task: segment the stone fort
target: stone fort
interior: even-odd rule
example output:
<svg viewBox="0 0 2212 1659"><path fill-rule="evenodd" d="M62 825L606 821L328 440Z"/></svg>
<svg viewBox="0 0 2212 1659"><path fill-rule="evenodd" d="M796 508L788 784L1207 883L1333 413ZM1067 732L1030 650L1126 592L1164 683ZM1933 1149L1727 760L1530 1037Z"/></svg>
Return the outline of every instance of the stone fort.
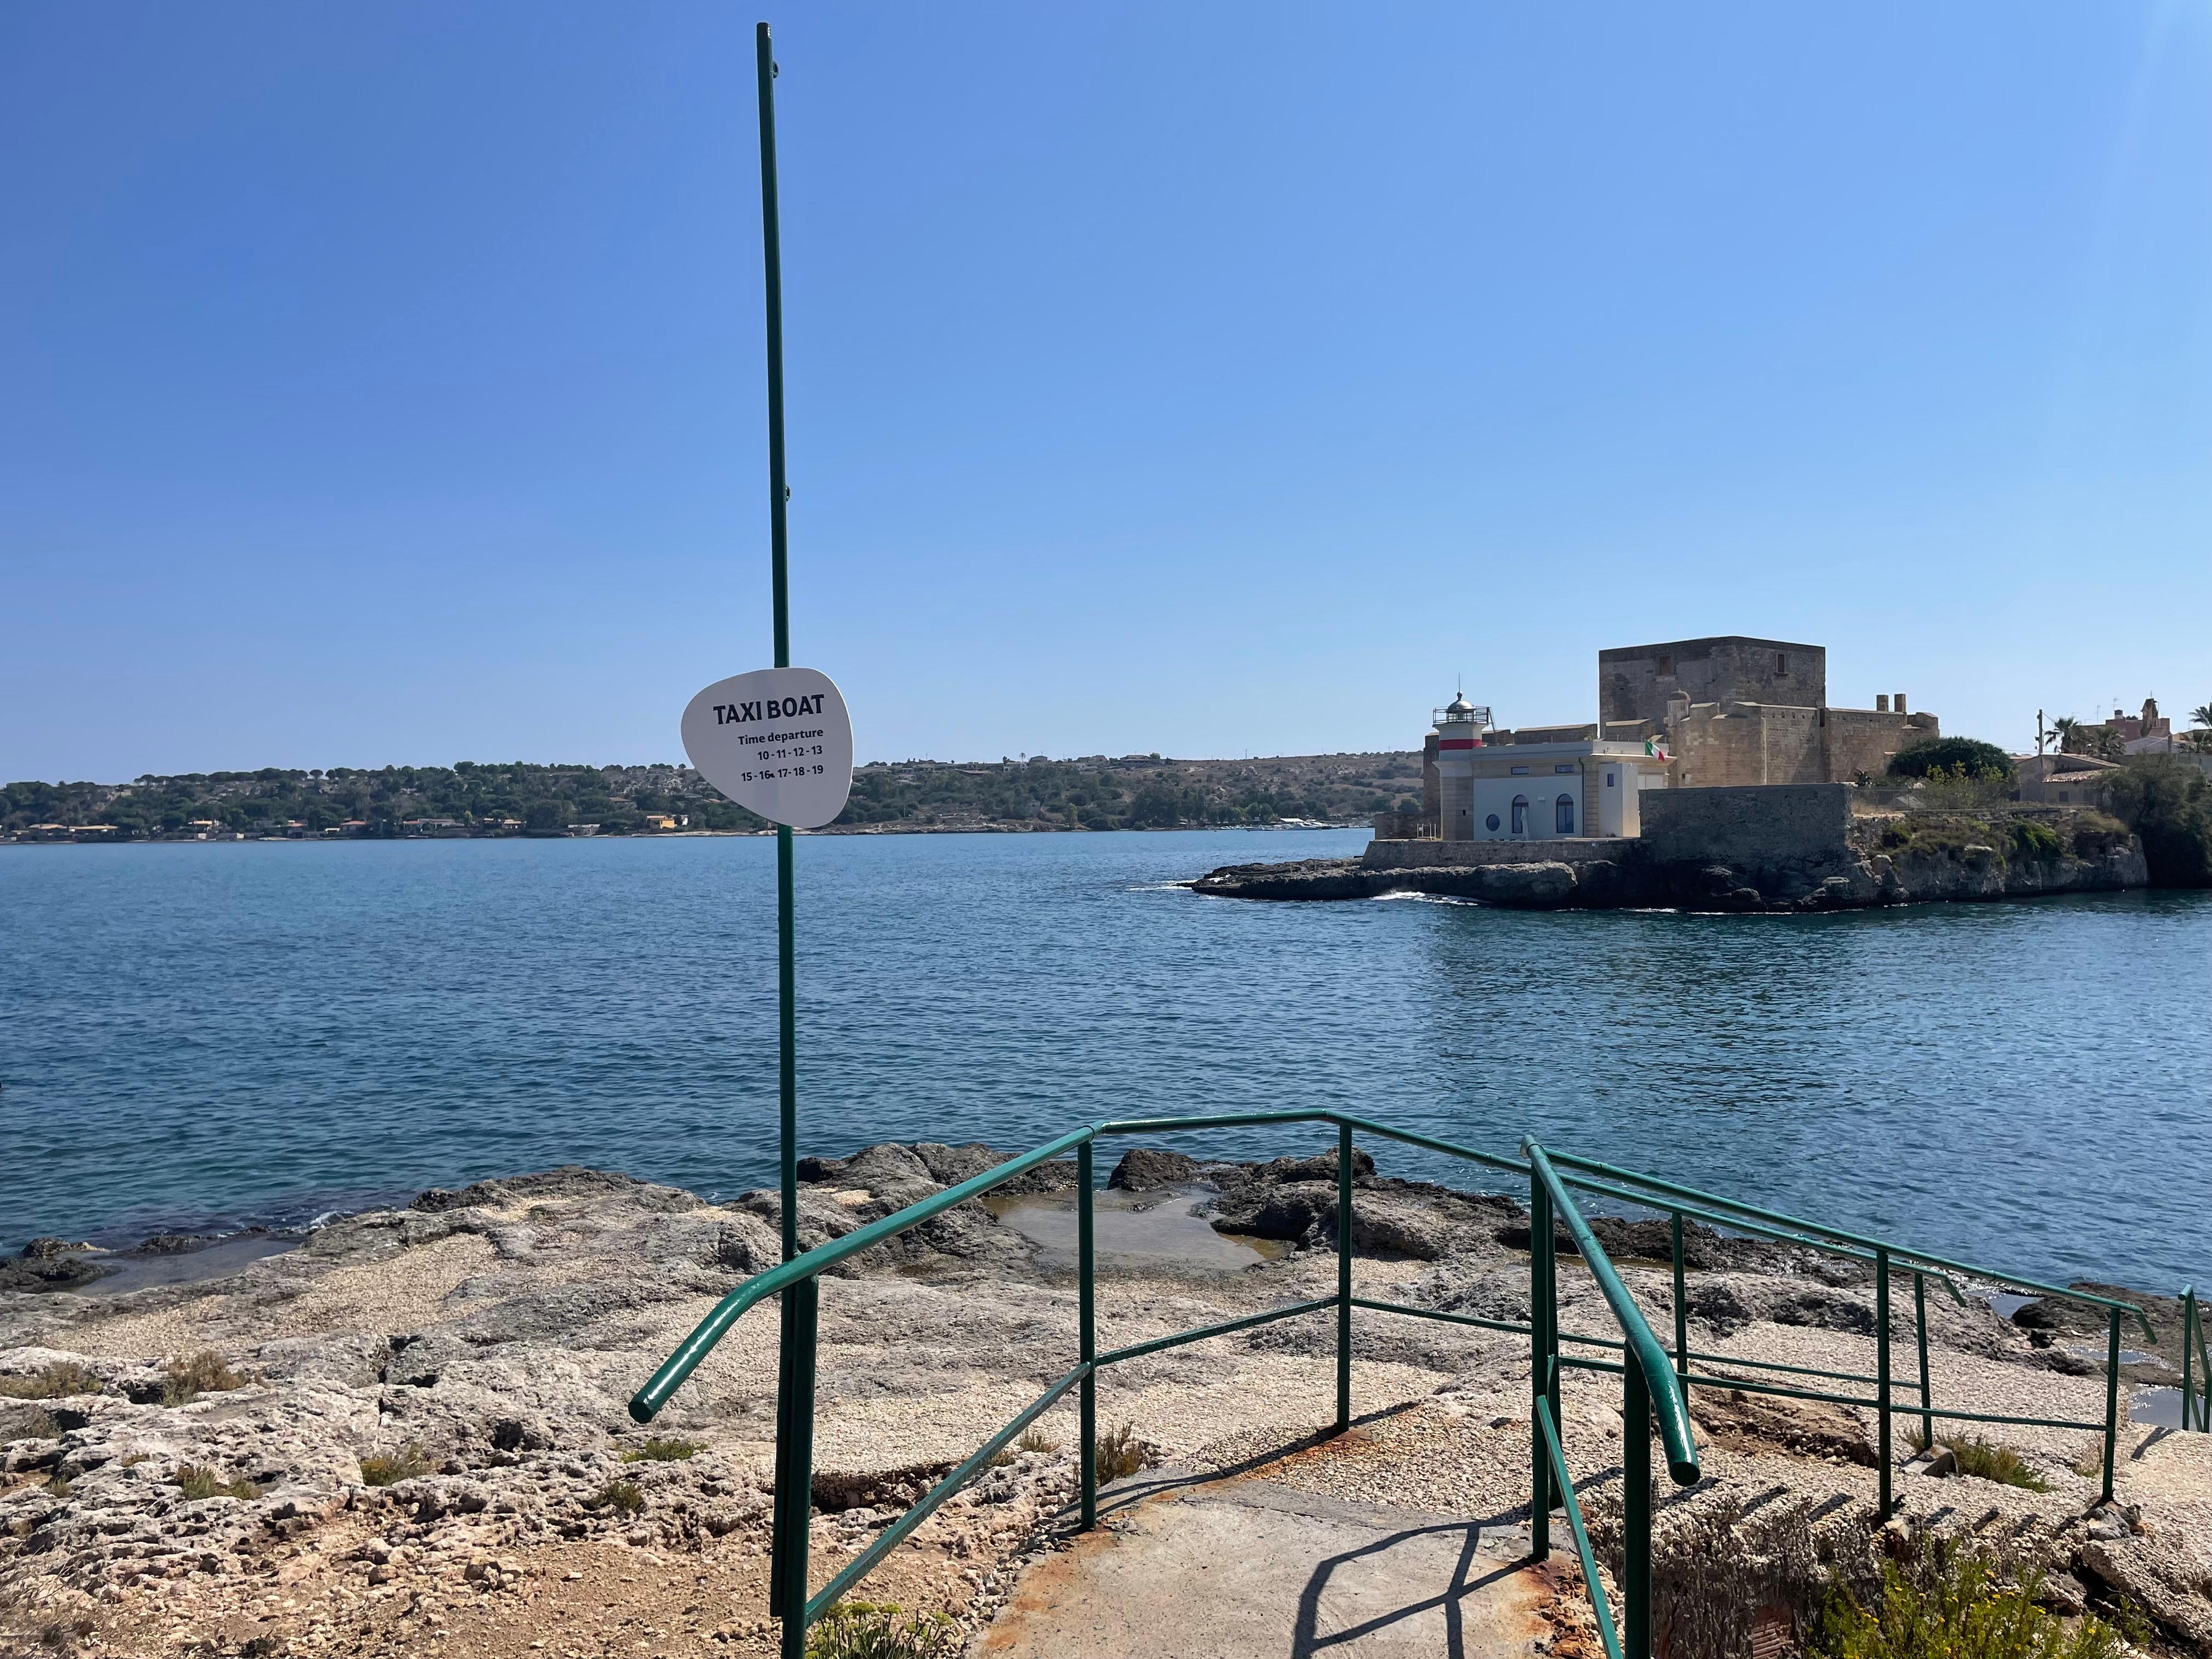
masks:
<svg viewBox="0 0 2212 1659"><path fill-rule="evenodd" d="M1638 765L1642 789L1848 783L1881 775L1899 750L1942 735L1936 715L1910 712L1905 692L1877 695L1872 709L1832 707L1828 702L1826 647L1799 642L1727 635L1601 650L1598 657L1599 722L1480 732L1479 746L1571 745L1592 751L1615 744L1648 744L1652 759ZM1377 817L1378 836L1433 838L1468 831L1445 827L1437 731L1424 742L1422 810Z"/></svg>
<svg viewBox="0 0 2212 1659"><path fill-rule="evenodd" d="M1881 775L1893 756L1908 745L1940 736L1940 724L1933 714L1909 713L1905 692L1878 695L1873 709L1832 708L1828 702L1825 647L1802 643L1729 635L1607 649L1599 652L1599 701L1606 738L1651 738L1668 756L1672 787L1843 782Z"/></svg>

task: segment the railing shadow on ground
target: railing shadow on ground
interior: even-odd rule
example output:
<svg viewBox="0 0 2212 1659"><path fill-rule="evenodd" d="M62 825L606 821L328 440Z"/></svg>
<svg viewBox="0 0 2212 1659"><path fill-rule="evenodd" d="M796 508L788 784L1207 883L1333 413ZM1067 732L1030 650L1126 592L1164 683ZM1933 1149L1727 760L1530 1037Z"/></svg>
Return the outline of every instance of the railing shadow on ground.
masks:
<svg viewBox="0 0 2212 1659"><path fill-rule="evenodd" d="M1320 1562L1301 1594L1293 1632L1291 1659L1310 1659L1336 1645L1359 1640L1433 1609L1441 1613L1445 1626L1443 1653L1447 1659L1466 1659L1467 1650L1460 1604L1494 1583L1519 1571L1524 1563L1506 1564L1471 1582L1467 1574L1478 1556L1483 1532L1482 1523L1463 1522L1404 1529L1356 1550L1345 1552ZM1319 1629L1322 1599L1332 1577L1352 1564L1417 1539L1453 1532L1465 1534L1453 1572L1443 1590L1434 1596L1411 1602L1324 1636Z"/></svg>
<svg viewBox="0 0 2212 1659"><path fill-rule="evenodd" d="M668 1358L629 1405L635 1420L650 1423L692 1370L746 1311L771 1295L781 1298L781 1317L769 1614L781 1620L783 1659L804 1659L807 1630L942 1504L1071 1390L1078 1394L1081 1435L1079 1528L1097 1522L1096 1382L1101 1370L1139 1357L1323 1310L1336 1314L1335 1435L1350 1428L1353 1310L1389 1313L1526 1336L1531 1342L1531 1559L1548 1559L1552 1512L1562 1510L1608 1659L1650 1659L1652 1649L1650 1443L1656 1428L1671 1479L1686 1487L1700 1478L1686 1398L1691 1387L1719 1387L1872 1409L1878 1414L1881 1513L1892 1512L1892 1419L1902 1409L1932 1438L1936 1419L2102 1430L2105 1498L2110 1500L2117 1453L2121 1317L2131 1312L2149 1332L2149 1321L2132 1304L1978 1267L1815 1224L1523 1140L1521 1158L1506 1158L1329 1109L1112 1121L1085 1126L751 1278L728 1294ZM1071 1152L1078 1163L1079 1359L810 1597L807 1571L819 1275L827 1269ZM1109 1137L1310 1123L1337 1128L1336 1292L1099 1352L1096 1315L1093 1142ZM1353 1295L1354 1131L1516 1176L1529 1183L1531 1318L1522 1324ZM1877 1369L1875 1376L1697 1352L1689 1347L1683 1227L1686 1218L1869 1264L1875 1274ZM1926 1279L1934 1278L1963 1304L1953 1273L2108 1310L2107 1412L2102 1424L1973 1413L1934 1406L1927 1364ZM1560 1437L1561 1376L1568 1368L1621 1376L1623 1469L1644 1469L1644 1479L1624 1480L1623 1621L1616 1631ZM1574 1191L1669 1217L1674 1341L1671 1353L1658 1340L1575 1202ZM1621 1334L1607 1338L1559 1328L1558 1256L1562 1234L1582 1257ZM1918 1408L1898 1406L1890 1352L1892 1277L1901 1268L1912 1275ZM1712 1373L1714 1365L1874 1386L1871 1398ZM2192 1291L2184 1353L2204 1351ZM1563 1353L1563 1344L1619 1354L1618 1360Z"/></svg>

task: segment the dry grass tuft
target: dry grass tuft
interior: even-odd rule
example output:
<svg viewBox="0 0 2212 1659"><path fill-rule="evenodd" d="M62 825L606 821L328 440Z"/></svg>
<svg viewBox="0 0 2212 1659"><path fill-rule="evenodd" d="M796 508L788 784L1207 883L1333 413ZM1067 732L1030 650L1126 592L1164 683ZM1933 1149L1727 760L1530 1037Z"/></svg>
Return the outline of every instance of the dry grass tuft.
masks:
<svg viewBox="0 0 2212 1659"><path fill-rule="evenodd" d="M176 1407L189 1403L204 1394L232 1390L246 1385L252 1378L232 1370L221 1354L211 1349L172 1359L162 1367L166 1376L161 1398L165 1406Z"/></svg>
<svg viewBox="0 0 2212 1659"><path fill-rule="evenodd" d="M1102 1484L1135 1474L1157 1463L1158 1458L1156 1449L1135 1436L1133 1424L1125 1423L1120 1430L1105 1434L1097 1440L1096 1457L1096 1476Z"/></svg>
<svg viewBox="0 0 2212 1659"><path fill-rule="evenodd" d="M673 1437L653 1437L621 1455L623 1462L678 1462L689 1459L705 1449L704 1443Z"/></svg>
<svg viewBox="0 0 2212 1659"><path fill-rule="evenodd" d="M385 1487L429 1474L432 1465L420 1443L412 1443L396 1452L374 1454L361 1461L360 1468L363 1484L372 1487Z"/></svg>
<svg viewBox="0 0 2212 1659"><path fill-rule="evenodd" d="M2049 1483L2011 1448L1995 1444L1975 1436L1964 1435L1938 1439L1954 1455L1960 1474L2033 1492L2045 1492L2050 1490Z"/></svg>
<svg viewBox="0 0 2212 1659"><path fill-rule="evenodd" d="M100 1393L102 1385L99 1378L87 1368L73 1361L54 1361L38 1372L25 1376L0 1376L0 1395L21 1399L50 1399Z"/></svg>
<svg viewBox="0 0 2212 1659"><path fill-rule="evenodd" d="M641 1512L644 1506L644 1496L640 1487L633 1482L623 1479L611 1481L586 1503L588 1507L611 1509L619 1515L630 1516Z"/></svg>
<svg viewBox="0 0 2212 1659"><path fill-rule="evenodd" d="M258 1498L260 1490L250 1480L241 1477L225 1482L215 1471L198 1466L187 1464L179 1467L174 1481L186 1499L202 1499L220 1497L243 1500Z"/></svg>

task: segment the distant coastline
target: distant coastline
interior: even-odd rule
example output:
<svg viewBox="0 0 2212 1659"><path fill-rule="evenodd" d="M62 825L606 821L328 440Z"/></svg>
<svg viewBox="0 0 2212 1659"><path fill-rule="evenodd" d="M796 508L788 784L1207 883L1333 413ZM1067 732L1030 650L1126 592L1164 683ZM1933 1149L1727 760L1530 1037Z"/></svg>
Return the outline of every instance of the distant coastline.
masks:
<svg viewBox="0 0 2212 1659"><path fill-rule="evenodd" d="M0 787L0 844L177 841L420 839L768 833L767 823L724 799L689 767L462 763L449 768L313 769L141 776L127 783L20 781ZM1215 760L1141 756L1005 759L998 763L874 762L857 769L848 810L820 834L1021 833L1195 828L1311 829L1364 826L1376 813L1416 808L1421 784L1418 751Z"/></svg>
<svg viewBox="0 0 2212 1659"><path fill-rule="evenodd" d="M1369 829L1367 823L1287 819L1270 823L1194 823L1104 826L1008 823L990 822L834 825L794 832L810 837L910 836L1137 833L1200 830L1253 833L1322 832ZM598 825L579 825L556 833L495 830L460 835L405 833L389 837L228 833L166 834L117 839L111 836L65 834L0 836L0 848L195 843L198 842L305 842L320 844L361 839L415 841L469 839L558 840L600 837ZM774 835L773 828L720 830L688 829L623 832L609 839L665 839L768 838Z"/></svg>

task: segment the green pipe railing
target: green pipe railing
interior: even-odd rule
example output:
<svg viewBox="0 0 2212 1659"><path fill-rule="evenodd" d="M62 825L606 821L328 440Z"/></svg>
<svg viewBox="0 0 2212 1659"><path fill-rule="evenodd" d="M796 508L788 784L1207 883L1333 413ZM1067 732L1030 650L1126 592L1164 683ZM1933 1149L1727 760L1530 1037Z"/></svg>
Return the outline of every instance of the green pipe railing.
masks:
<svg viewBox="0 0 2212 1659"><path fill-rule="evenodd" d="M2192 1284L2183 1290L2182 1379L2180 1387L2181 1430L2212 1431L2212 1352L2209 1352L2202 1314Z"/></svg>
<svg viewBox="0 0 2212 1659"><path fill-rule="evenodd" d="M1336 1312L1334 1431L1351 1427L1352 1310L1363 1309L1527 1336L1531 1340L1531 1555L1549 1556L1552 1511L1563 1510L1608 1659L1651 1659L1652 1628L1650 1440L1655 1421L1670 1478L1685 1486L1700 1478L1686 1402L1690 1387L1729 1388L1872 1409L1879 1414L1881 1511L1893 1510L1891 1418L1899 1410L1890 1353L1890 1279L1899 1264L1912 1272L1918 1365L1915 1376L1923 1443L1932 1438L1934 1419L2104 1430L2106 1498L2111 1498L2117 1437L2119 1317L2133 1305L1939 1258L1525 1142L1517 1160L1328 1109L1117 1120L1085 1126L745 1280L714 1308L630 1401L630 1416L647 1424L745 1312L773 1295L781 1300L777 1444L769 1610L783 1623L783 1659L804 1659L807 1631L894 1548L1072 1389L1078 1395L1081 1442L1079 1526L1097 1524L1097 1378L1104 1368L1152 1353L1331 1309ZM1079 1298L1077 1361L811 1595L806 1593L820 1273L1072 1151L1076 1159ZM1338 1281L1334 1293L1100 1352L1097 1329L1093 1145L1100 1137L1304 1123L1336 1127ZM1358 1297L1352 1288L1355 1131L1522 1176L1529 1182L1531 1297L1526 1324ZM1695 1351L1688 1345L1685 1218L1874 1265L1876 1273L1877 1369L1872 1375ZM2111 1316L2105 1423L1966 1413L1934 1406L1929 1376L1925 1284L1932 1277L1965 1306L1954 1272L2107 1309ZM1621 1630L1615 1630L1561 1440L1561 1379L1568 1368L1621 1376L1624 1469L1641 1475L1625 1479ZM1575 1192L1667 1213L1669 1222L1674 1344L1663 1346L1578 1208ZM1561 1330L1558 1319L1560 1231L1574 1243L1622 1334L1617 1339ZM2212 1371L2192 1291L2186 1292L2183 1425L2212 1428ZM1747 1370L1871 1386L1871 1396L1780 1385L1729 1374ZM1561 1354L1563 1344L1617 1352L1618 1361ZM2204 1399L2192 1402L2191 1353L2205 1381Z"/></svg>
<svg viewBox="0 0 2212 1659"><path fill-rule="evenodd" d="M1526 1163L1334 1111L1304 1110L1117 1121L1085 1127L768 1270L733 1289L667 1358L629 1406L634 1420L647 1423L749 1309L781 1296L784 1318L779 1364L778 1438L769 1595L771 1615L782 1621L784 1659L804 1659L806 1632L905 1538L1072 1389L1078 1391L1082 1447L1079 1524L1086 1530L1097 1524L1097 1376L1109 1364L1328 1309L1336 1310L1335 1432L1351 1427L1353 1309L1441 1319L1528 1334L1532 1328L1356 1297L1352 1292L1355 1130L1526 1176L1546 1217L1542 1304L1553 1311L1548 1359L1531 1370L1540 1380L1531 1530L1535 1553L1547 1556L1553 1501L1563 1504L1610 1659L1650 1659L1649 1436L1655 1408L1671 1475L1685 1484L1699 1477L1680 1386L1660 1346L1559 1179L1531 1142ZM1079 1298L1078 1361L813 1594L806 1595L819 1273L1071 1151L1076 1154ZM1335 1293L1099 1352L1097 1341L1093 1143L1103 1135L1320 1122L1336 1127L1338 1274ZM1642 1480L1629 1480L1625 1639L1615 1631L1559 1436L1557 1341L1607 1341L1556 1332L1556 1262L1548 1247L1553 1215L1571 1231L1625 1335L1624 1421L1643 1452Z"/></svg>
<svg viewBox="0 0 2212 1659"><path fill-rule="evenodd" d="M2094 1431L2102 1437L2101 1503L2113 1499L2120 1414L2118 1389L2123 1315L2133 1315L2154 1344L2157 1335L2145 1312L2133 1304L1945 1258L1775 1212L1592 1159L1560 1153L1557 1162L1583 1174L1566 1176L1571 1183L1614 1200L1672 1213L1678 1374L1685 1386L1721 1386L1870 1408L1877 1413L1880 1504L1885 1516L1894 1510L1893 1419L1897 1410L1891 1354L1893 1271L1900 1264L1912 1271L1921 1445L1932 1444L1935 1419ZM1698 1375L1690 1369L1692 1360L1770 1370L1801 1370L1737 1357L1692 1354L1687 1348L1680 1218L1694 1213L1741 1231L1765 1227L1794 1230L1795 1242L1832 1254L1875 1263L1877 1365L1875 1374L1825 1373L1833 1377L1875 1385L1872 1400ZM1996 1285L2103 1309L2107 1312L2106 1401L2102 1421L2028 1418L1934 1407L1929 1370L1925 1279L1935 1276L1963 1306L1964 1299L1946 1273L1956 1273Z"/></svg>

